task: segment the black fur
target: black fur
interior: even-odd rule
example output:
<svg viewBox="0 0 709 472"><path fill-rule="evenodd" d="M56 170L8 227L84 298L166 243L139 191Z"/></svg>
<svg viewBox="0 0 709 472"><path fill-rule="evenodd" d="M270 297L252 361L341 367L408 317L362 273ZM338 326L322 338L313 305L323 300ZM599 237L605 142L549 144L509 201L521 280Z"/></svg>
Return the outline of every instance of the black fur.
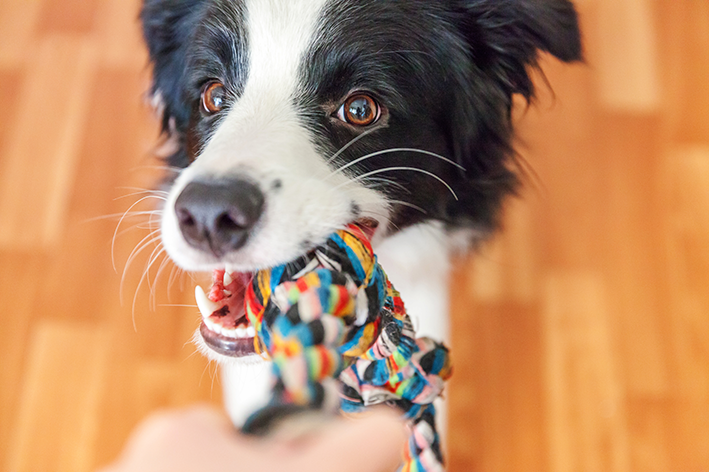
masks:
<svg viewBox="0 0 709 472"><path fill-rule="evenodd" d="M340 156L340 165L367 153L390 148L417 148L443 155L461 165L466 171L428 155L410 152L390 153L368 160L350 170L352 177L387 167L417 167L437 175L450 184L458 199L443 185L432 180L430 176L410 171L394 171L375 176L393 181L383 185L376 178L363 181L406 205L396 205L393 226L401 228L427 218L439 220L451 225L487 230L495 227L503 197L515 191L518 181L513 169L511 108L513 94L520 94L528 100L535 95L528 69L537 67L538 50L546 51L564 61L580 60L582 55L578 21L573 4L565 0L331 0L324 13L322 39L312 46L300 70L310 93L298 103L305 126L311 129L324 156L331 155L359 134L356 130L335 123L324 109L343 100L352 89L368 90L386 106L388 125L366 135ZM211 77L224 77L231 102L237 101L247 74L248 39L242 29L241 2L234 0L145 0L141 17L154 68L154 90L161 92L164 102L163 131L177 133L182 146L170 160L171 165L187 166L219 121L219 116L206 118L199 113L199 88Z"/></svg>
<svg viewBox="0 0 709 472"><path fill-rule="evenodd" d="M146 0L141 13L143 29L153 67L153 92L159 92L164 102L163 131L169 132L169 120L174 118L177 130L183 134L189 122L190 108L183 98L184 83L186 76L186 51L199 20L203 17L205 7L210 0Z"/></svg>

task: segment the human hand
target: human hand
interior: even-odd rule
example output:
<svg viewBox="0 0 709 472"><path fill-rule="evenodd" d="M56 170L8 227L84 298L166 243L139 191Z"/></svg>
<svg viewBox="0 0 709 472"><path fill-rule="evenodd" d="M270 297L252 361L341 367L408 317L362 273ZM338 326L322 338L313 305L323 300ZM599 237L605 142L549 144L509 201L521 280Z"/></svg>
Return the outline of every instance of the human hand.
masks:
<svg viewBox="0 0 709 472"><path fill-rule="evenodd" d="M141 424L133 434L118 461L99 472L229 472L233 471L352 472L392 472L401 461L403 448L407 436L403 423L392 411L380 410L358 420L336 419L305 436L288 440L281 437L261 439L237 434L227 419L210 407L201 406L156 414Z"/></svg>

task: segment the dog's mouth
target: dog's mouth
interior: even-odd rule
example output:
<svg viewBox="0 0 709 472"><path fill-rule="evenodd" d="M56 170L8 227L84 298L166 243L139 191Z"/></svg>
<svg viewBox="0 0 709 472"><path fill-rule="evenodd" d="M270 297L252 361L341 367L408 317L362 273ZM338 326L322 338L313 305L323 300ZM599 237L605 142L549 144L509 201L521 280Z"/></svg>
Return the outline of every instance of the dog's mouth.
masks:
<svg viewBox="0 0 709 472"><path fill-rule="evenodd" d="M246 315L244 305L245 293L254 276L251 272L239 272L231 271L227 268L214 270L212 285L207 294L198 284L195 289L195 298L202 317L202 321L199 330L201 336L207 346L216 352L225 356L237 358L258 354L255 343L256 333L254 326L250 323ZM359 226L370 240L379 224L376 220L368 218L361 218L354 223Z"/></svg>
<svg viewBox="0 0 709 472"><path fill-rule="evenodd" d="M244 306L244 294L253 277L252 273L231 272L224 269L218 269L213 272L213 282L208 294L198 285L195 289L195 298L202 316L202 321L200 327L200 333L207 346L220 354L231 357L243 357L256 354L255 345L255 328L251 325L246 316Z"/></svg>

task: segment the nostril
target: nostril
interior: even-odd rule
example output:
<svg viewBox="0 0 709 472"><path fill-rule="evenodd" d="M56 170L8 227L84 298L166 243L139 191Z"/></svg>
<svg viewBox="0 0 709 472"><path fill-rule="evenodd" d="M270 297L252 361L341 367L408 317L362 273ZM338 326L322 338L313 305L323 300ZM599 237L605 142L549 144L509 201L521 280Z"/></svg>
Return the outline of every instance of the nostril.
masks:
<svg viewBox="0 0 709 472"><path fill-rule="evenodd" d="M237 213L233 215L229 213L222 213L216 220L215 227L217 231L231 232L238 231L242 231L250 226L246 220L246 217Z"/></svg>
<svg viewBox="0 0 709 472"><path fill-rule="evenodd" d="M179 225L182 227L193 227L197 225L196 221L190 211L184 208L176 208L176 213Z"/></svg>

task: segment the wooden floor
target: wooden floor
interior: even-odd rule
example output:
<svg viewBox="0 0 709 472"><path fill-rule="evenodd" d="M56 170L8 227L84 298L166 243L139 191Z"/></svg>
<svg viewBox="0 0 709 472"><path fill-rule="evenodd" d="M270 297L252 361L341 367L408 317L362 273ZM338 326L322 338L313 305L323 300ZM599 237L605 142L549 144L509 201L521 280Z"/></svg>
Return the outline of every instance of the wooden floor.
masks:
<svg viewBox="0 0 709 472"><path fill-rule="evenodd" d="M709 3L704 0L580 0L588 64L569 67L544 59L544 68L553 93L543 85L536 105L518 116L521 154L532 169L523 197L509 204L504 233L457 269L453 349L457 370L448 394L451 401L450 471L654 472L709 470ZM115 457L133 426L152 409L201 401L220 402L219 379L188 342L198 317L190 300L194 280L163 266L149 235L149 214L124 219L115 237L116 273L111 258L117 216L146 195L160 175L150 151L156 141L156 125L141 97L147 86L146 59L135 22L138 0L0 0L0 399L0 471L87 471ZM132 250L142 241L149 243L133 264L123 271ZM144 266L151 256L158 259L144 280ZM149 212L152 201L145 200L132 209Z"/></svg>

